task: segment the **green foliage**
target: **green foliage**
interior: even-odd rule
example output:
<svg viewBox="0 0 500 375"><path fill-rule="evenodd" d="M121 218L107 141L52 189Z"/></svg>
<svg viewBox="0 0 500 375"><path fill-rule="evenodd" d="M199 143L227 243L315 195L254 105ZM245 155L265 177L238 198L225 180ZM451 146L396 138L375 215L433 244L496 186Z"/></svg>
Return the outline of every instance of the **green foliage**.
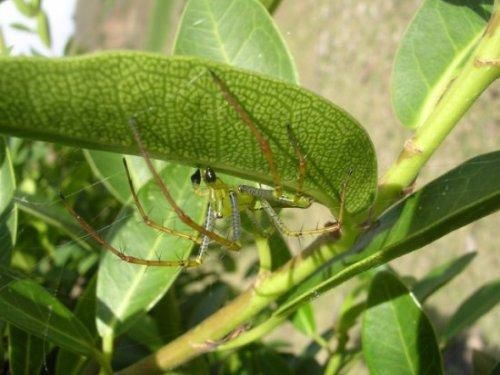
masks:
<svg viewBox="0 0 500 375"><path fill-rule="evenodd" d="M0 308L2 312L2 317L10 323L19 327L34 335L53 342L59 346L74 352L90 356L96 356L92 336L75 316L59 301L42 287L34 282L21 276L6 268L1 268Z"/></svg>
<svg viewBox="0 0 500 375"><path fill-rule="evenodd" d="M355 274L377 265L383 264L390 260L419 248L450 232L483 216L496 211L500 208L500 152L493 152L472 159L445 174L404 199L381 216L377 223L364 233L354 247L328 262L313 276L285 297L277 313L292 309L304 301L330 289Z"/></svg>
<svg viewBox="0 0 500 375"><path fill-rule="evenodd" d="M402 374L442 374L442 362L436 336L429 320L409 291L395 276L385 270L377 274L372 282L367 300L367 305L363 320L363 329L362 333L363 353L371 374L395 373Z"/></svg>
<svg viewBox="0 0 500 375"><path fill-rule="evenodd" d="M450 2L439 0L425 0L409 26L402 40L395 60L392 83L392 95L395 111L401 122L406 126L414 128L423 125L430 113L457 75L466 58L473 52L480 38L491 15L492 0L462 0Z"/></svg>
<svg viewBox="0 0 500 375"><path fill-rule="evenodd" d="M478 253L471 252L450 261L432 270L420 280L412 286L412 292L419 301L423 303L428 298L439 289L445 285L464 270L475 257Z"/></svg>
<svg viewBox="0 0 500 375"><path fill-rule="evenodd" d="M3 137L0 137L0 184L1 182L0 196L0 264L8 264L11 254L11 252L16 240L17 224L17 208L13 201L16 186L14 173L11 161L10 153L4 140Z"/></svg>
<svg viewBox="0 0 500 375"><path fill-rule="evenodd" d="M30 334L23 330L11 325L8 330L9 344L9 357L10 369L12 374L30 374L39 373L40 370L43 363L46 350L44 340Z"/></svg>
<svg viewBox="0 0 500 375"><path fill-rule="evenodd" d="M500 301L500 279L489 283L481 287L477 290L462 303L450 319L442 335L443 341L448 341L462 330L471 325L482 316L497 305Z"/></svg>
<svg viewBox="0 0 500 375"><path fill-rule="evenodd" d="M417 130L377 187L377 164L372 142L360 124L343 109L298 86L298 73L286 44L271 16L280 0L188 0L177 28L173 49L174 57L144 52L104 52L93 55L59 58L7 57L10 50L0 37L0 99L0 133L21 138L0 138L0 331L8 340L8 349L0 347L12 373L36 373L43 364L59 375L119 371L124 374L164 372L181 366L184 373L345 373L362 360L372 373L443 373L442 354L448 345L500 302L499 280L478 287L444 323L425 313L428 297L459 276L480 253L469 253L435 266L421 279L399 275L387 265L390 260L417 250L437 239L500 208L500 151L477 155L410 194L404 191L475 99L500 73L500 4L489 2L425 0L402 39L394 66L392 95L396 114L404 125ZM161 225L196 236L201 235L181 221L151 177L128 120L136 118L138 133L153 163L176 203L196 222L202 224L207 211L206 186L195 195L191 181L192 167L212 166L232 190L240 183L273 185L272 172L261 141L212 77L214 72L245 110L268 144L285 190L300 192L327 206L338 219L342 202L346 205L340 231L323 235L297 254L261 210L242 212L242 248L257 247L258 258L246 264L212 243L209 260L198 269L147 267L124 262L98 244L65 209L57 194L65 191L69 205L118 251L148 260L179 260L199 251L195 242L161 233L147 226L134 204L122 160L126 159L134 186L148 216ZM175 2L155 1L150 14L144 50L163 53L173 29ZM331 325L322 333L314 299L349 280L351 288L340 307L331 305ZM50 48L50 25L38 0L14 1L20 13L36 21L39 39ZM284 341L260 340L286 321L310 342L298 351L287 336ZM496 360L484 352L476 352L473 359L475 368L492 369ZM304 156L306 170L303 189L298 178L300 155ZM218 219L216 231L224 236L231 231L230 224ZM83 153L61 145L91 148ZM308 217L303 230L316 220ZM54 145L27 140L53 141Z"/></svg>

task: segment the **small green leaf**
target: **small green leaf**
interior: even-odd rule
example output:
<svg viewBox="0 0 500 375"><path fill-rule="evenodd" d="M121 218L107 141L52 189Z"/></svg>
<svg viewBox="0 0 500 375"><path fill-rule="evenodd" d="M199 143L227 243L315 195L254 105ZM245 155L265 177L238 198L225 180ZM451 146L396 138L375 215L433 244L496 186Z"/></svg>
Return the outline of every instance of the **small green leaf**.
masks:
<svg viewBox="0 0 500 375"><path fill-rule="evenodd" d="M315 337L317 330L314 312L314 310L311 304L304 304L291 316L291 321L295 328L297 329L305 335L311 337Z"/></svg>
<svg viewBox="0 0 500 375"><path fill-rule="evenodd" d="M15 5L18 11L25 16L30 18L33 17L37 15L40 9L39 4L37 7L37 4L30 1L20 0L12 0Z"/></svg>
<svg viewBox="0 0 500 375"><path fill-rule="evenodd" d="M375 276L370 289L362 327L362 344L364 357L371 374L443 374L441 357L435 333L431 324L418 303L404 285L391 272L383 271Z"/></svg>
<svg viewBox="0 0 500 375"><path fill-rule="evenodd" d="M38 337L42 338L70 351L88 356L97 357L98 353L95 349L92 336L79 320L63 305L43 288L31 280L23 278L16 273L4 267L0 267L0 317L10 323Z"/></svg>
<svg viewBox="0 0 500 375"><path fill-rule="evenodd" d="M307 171L304 182L304 192L336 211L339 205L340 192L348 177L349 181L345 202L347 212L354 213L367 209L374 198L376 183L376 162L372 144L365 131L347 113L323 99L299 87L209 61L193 58L177 57L167 58L157 55L134 52L100 54L75 58L49 59L27 58L0 58L0 131L14 135L124 153L137 154L138 148L129 126L131 116L136 116L139 132L147 150L156 157L196 166L210 165L218 171L273 185L268 165L256 138L230 105L226 102L220 89L214 82L210 72L217 74L251 115L264 137L269 140L283 187L292 190L297 188L298 162L287 129L289 123L303 154L307 156Z"/></svg>
<svg viewBox="0 0 500 375"><path fill-rule="evenodd" d="M14 29L17 30L26 32L30 33L34 33L34 30L28 26L22 23L16 22L15 23L11 23L9 26Z"/></svg>
<svg viewBox="0 0 500 375"><path fill-rule="evenodd" d="M455 77L456 71L473 50L484 31L491 12L492 0L481 1L471 0L446 1L440 0L426 0L418 11L403 38L396 57L392 77L392 99L397 116L404 125L413 128L421 126Z"/></svg>
<svg viewBox="0 0 500 375"><path fill-rule="evenodd" d="M437 267L434 269L420 280L412 287L412 292L418 300L422 303L431 295L445 285L464 270L474 258L477 254L475 251L461 256Z"/></svg>
<svg viewBox="0 0 500 375"><path fill-rule="evenodd" d="M51 39L50 28L48 19L47 15L43 12L39 12L37 16L37 31L41 41L48 48L52 47L51 46Z"/></svg>
<svg viewBox="0 0 500 375"><path fill-rule="evenodd" d="M12 249L16 241L17 231L17 207L14 203L14 197L16 186L15 181L15 177L9 150L5 141L4 137L0 137L0 263L5 265L10 263Z"/></svg>
<svg viewBox="0 0 500 375"><path fill-rule="evenodd" d="M2 29L0 26L0 56L7 56L10 54L11 50L12 47L7 46L4 38Z"/></svg>
<svg viewBox="0 0 500 375"><path fill-rule="evenodd" d="M421 247L460 227L500 209L500 151L479 156L469 160L433 181L391 208L361 237L353 248L325 264L320 270L285 297L275 314L280 314L338 285L344 281L367 270L378 266Z"/></svg>
<svg viewBox="0 0 500 375"><path fill-rule="evenodd" d="M174 51L175 55L194 55L252 70L286 81L295 83L298 81L297 74L292 58L278 30L269 14L263 5L258 0L190 0L187 4L180 25Z"/></svg>
<svg viewBox="0 0 500 375"><path fill-rule="evenodd" d="M346 338L348 332L356 323L358 319L366 309L366 301L361 301L354 304L350 304L347 306L343 306L343 310L341 316L340 316L336 325L336 335L341 336L342 339Z"/></svg>
<svg viewBox="0 0 500 375"><path fill-rule="evenodd" d="M169 288L180 271L180 267L149 267L126 263L110 252L105 252L98 273L97 297L99 301L97 308L98 322L98 329L101 336L109 335L116 336L124 331L155 304ZM143 222L134 204L124 208L115 222L108 238L113 246L127 255L131 255L145 259L155 260L159 259L178 260L186 258L193 247L193 242L171 235L161 235ZM160 174L180 207L198 223L203 223L206 204L204 199L196 195L193 191L190 178L192 171L180 166L169 164ZM183 224L161 194L154 181L150 181L138 191L139 198L149 216L158 223L179 231L195 234L192 229Z"/></svg>
<svg viewBox="0 0 500 375"><path fill-rule="evenodd" d="M35 374L39 374L45 356L48 354L49 349L47 344L42 340L12 325L9 325L9 360L10 374L14 375Z"/></svg>
<svg viewBox="0 0 500 375"><path fill-rule="evenodd" d="M477 290L464 301L450 319L442 335L443 342L447 342L463 330L471 325L478 320L485 314L497 305L500 301L500 279L491 282L483 286Z"/></svg>

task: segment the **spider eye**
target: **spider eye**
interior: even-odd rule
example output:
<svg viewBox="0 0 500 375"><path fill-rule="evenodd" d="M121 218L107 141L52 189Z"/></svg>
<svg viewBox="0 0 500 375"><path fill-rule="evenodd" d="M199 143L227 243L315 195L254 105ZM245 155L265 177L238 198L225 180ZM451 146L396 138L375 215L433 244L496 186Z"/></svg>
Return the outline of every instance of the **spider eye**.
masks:
<svg viewBox="0 0 500 375"><path fill-rule="evenodd" d="M201 181L201 174L200 169L197 169L191 176L191 181L193 185L200 185Z"/></svg>
<svg viewBox="0 0 500 375"><path fill-rule="evenodd" d="M204 177L206 182L208 183L212 183L216 181L216 176L215 171L211 168L208 167L205 172L205 176Z"/></svg>

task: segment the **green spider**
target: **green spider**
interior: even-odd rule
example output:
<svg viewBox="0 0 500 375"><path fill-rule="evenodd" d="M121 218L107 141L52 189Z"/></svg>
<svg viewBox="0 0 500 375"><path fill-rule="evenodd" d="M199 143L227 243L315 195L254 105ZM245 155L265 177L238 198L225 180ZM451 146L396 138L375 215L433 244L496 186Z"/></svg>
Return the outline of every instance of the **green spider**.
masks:
<svg viewBox="0 0 500 375"><path fill-rule="evenodd" d="M210 167L196 169L191 178L194 189L200 195L208 195L208 206L204 224L200 225L184 212L174 199L166 185L154 167L137 129L137 120L133 116L129 121L132 133L146 164L162 194L181 221L197 232L197 236L172 229L156 222L149 217L139 199L133 184L126 161L123 159L128 181L134 202L145 224L161 232L189 240L200 245L198 256L180 260L149 260L127 255L110 244L68 204L63 194L59 194L65 207L87 233L99 244L126 262L146 266L180 267L185 268L196 267L202 264L204 256L210 243L214 242L231 251L238 251L241 247L240 243L241 227L240 212L247 210L256 210L261 209L267 214L274 225L283 235L297 237L308 235L317 235L329 232L337 233L341 230L346 184L341 194L341 202L338 220L334 223L321 228L309 229L296 231L288 229L272 206L308 209L312 202L310 198L301 194L306 168L306 160L299 149L298 142L293 133L290 125L287 125L289 139L298 160L298 168L297 193L291 194L283 191L281 181L269 143L252 120L250 116L220 78L214 73L210 71L213 80L220 90L228 104L233 108L255 137L268 164L274 184L274 188L259 188L247 185L229 185L223 182ZM223 237L214 230L216 220L229 217L231 222L231 234L229 238ZM207 189L205 194L200 193L200 186L203 181Z"/></svg>

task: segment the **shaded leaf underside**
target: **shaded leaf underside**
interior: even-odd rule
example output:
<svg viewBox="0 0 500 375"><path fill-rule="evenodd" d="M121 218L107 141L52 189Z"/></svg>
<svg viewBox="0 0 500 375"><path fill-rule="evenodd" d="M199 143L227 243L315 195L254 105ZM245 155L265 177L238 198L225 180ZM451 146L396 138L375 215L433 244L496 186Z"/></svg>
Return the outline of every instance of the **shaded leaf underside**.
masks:
<svg viewBox="0 0 500 375"><path fill-rule="evenodd" d="M373 200L376 183L376 162L372 144L365 131L345 112L323 99L296 86L200 59L182 57L166 58L153 54L122 52L61 59L10 58L0 59L0 131L8 134L84 147L134 154L139 153L128 124L132 116L137 118L138 130L148 151L156 157L189 165L202 166L210 165L220 171L272 185L268 166L256 139L234 110L224 99L220 90L213 82L209 71L214 72L225 81L230 90L247 110L270 144L284 186L292 190L297 188L297 159L286 129L288 123L308 161L304 192L335 210L338 205L339 192L349 173L346 207L351 214L366 209Z"/></svg>

